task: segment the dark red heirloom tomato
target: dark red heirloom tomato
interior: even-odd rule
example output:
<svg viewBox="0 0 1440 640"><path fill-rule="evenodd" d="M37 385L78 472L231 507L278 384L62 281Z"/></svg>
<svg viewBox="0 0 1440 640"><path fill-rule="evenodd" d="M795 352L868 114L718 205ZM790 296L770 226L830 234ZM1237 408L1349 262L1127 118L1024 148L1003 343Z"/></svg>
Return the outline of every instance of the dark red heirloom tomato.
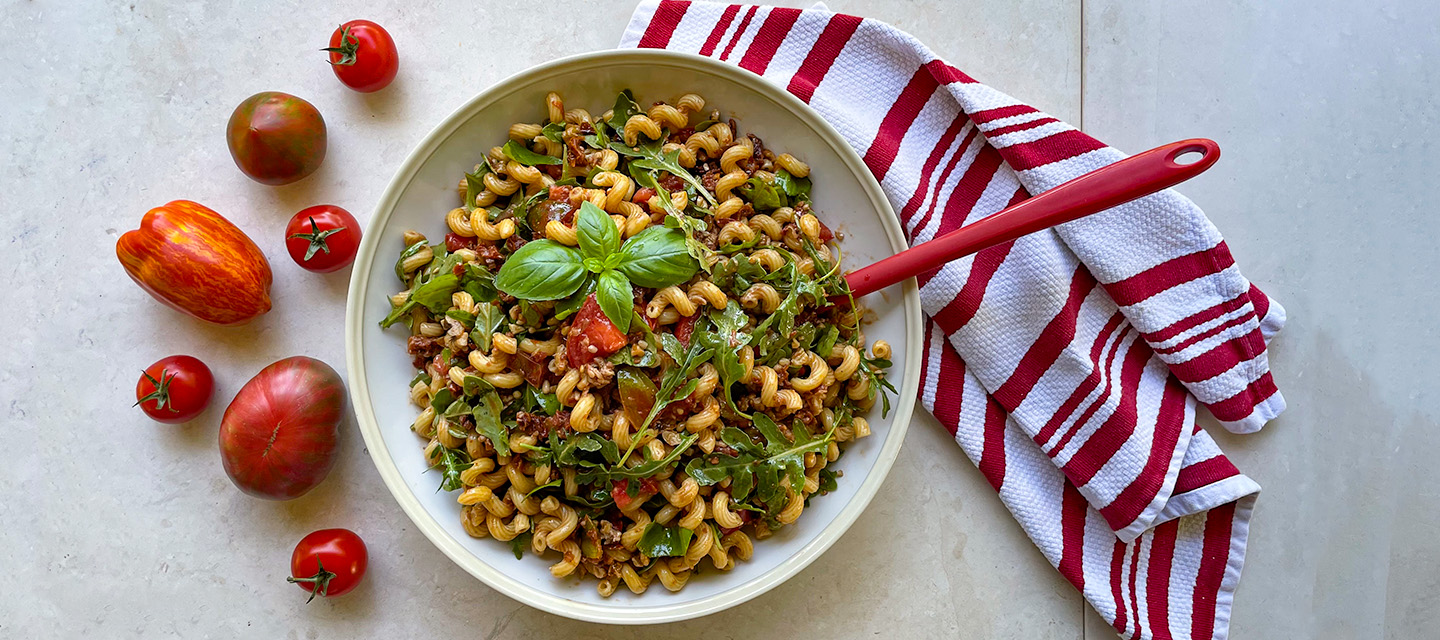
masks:
<svg viewBox="0 0 1440 640"><path fill-rule="evenodd" d="M354 90L367 93L383 89L392 82L398 71L398 52L393 40L386 30L376 23L366 20L352 20L341 25L332 34L328 47L321 50L329 52L329 61L336 76L344 84Z"/></svg>
<svg viewBox="0 0 1440 640"><path fill-rule="evenodd" d="M286 580L312 593L307 603L313 600L316 595L331 597L343 595L353 590L362 581L368 565L368 551L362 539L352 531L337 528L320 530L307 534L295 547L291 560L291 576Z"/></svg>
<svg viewBox="0 0 1440 640"><path fill-rule="evenodd" d="M136 387L137 404L151 418L161 423L176 424L191 420L204 411L213 395L214 383L212 372L202 361L187 355L174 355L159 360L144 371Z"/></svg>
<svg viewBox="0 0 1440 640"><path fill-rule="evenodd" d="M319 360L302 356L295 356L272 363L245 384L227 408L222 420L219 437L223 465L231 480L245 493L266 499L287 500L303 495L321 482L335 463L338 428L343 416L346 393L342 380L332 368Z"/></svg>
<svg viewBox="0 0 1440 640"><path fill-rule="evenodd" d="M318 169L326 155L327 135L325 123L317 109L311 103L292 95L271 91L255 94L236 107L227 125L227 141L232 157L241 171L256 181L270 185L284 185L300 180Z"/></svg>
<svg viewBox="0 0 1440 640"><path fill-rule="evenodd" d="M287 251L295 262L304 269L314 272L325 273L341 269L353 262L361 239L360 226L353 216L343 208L333 205L318 205L301 210L292 217L285 230Z"/></svg>
<svg viewBox="0 0 1440 640"><path fill-rule="evenodd" d="M613 354L628 343L628 338L605 316L598 303L596 295L592 293L587 298L572 323L567 341L566 355L571 367L579 367L596 358L602 358Z"/></svg>

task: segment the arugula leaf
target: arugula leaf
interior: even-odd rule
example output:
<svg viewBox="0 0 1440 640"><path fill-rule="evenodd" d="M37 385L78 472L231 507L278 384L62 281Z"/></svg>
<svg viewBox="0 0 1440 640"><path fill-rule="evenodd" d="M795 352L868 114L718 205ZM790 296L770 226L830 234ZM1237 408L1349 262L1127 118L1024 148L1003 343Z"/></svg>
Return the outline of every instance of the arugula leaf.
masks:
<svg viewBox="0 0 1440 640"><path fill-rule="evenodd" d="M406 247L402 252L396 262L394 270L397 277L403 283L407 283L406 274L402 267L403 263L422 249L428 246L428 242L422 239Z"/></svg>
<svg viewBox="0 0 1440 640"><path fill-rule="evenodd" d="M482 394L489 393L495 390L494 386L479 376L467 374L462 378L462 391L465 396L476 396Z"/></svg>
<svg viewBox="0 0 1440 640"><path fill-rule="evenodd" d="M464 208L467 213L473 212L475 208L476 197L482 193L485 189L483 181L483 177L486 173L490 173L491 169L487 161L479 164L473 172L465 174L466 187Z"/></svg>
<svg viewBox="0 0 1440 640"><path fill-rule="evenodd" d="M629 118L642 112L640 108L634 99L631 90L627 88L620 92L612 110L612 115L608 122L611 128L618 131L623 129Z"/></svg>
<svg viewBox="0 0 1440 640"><path fill-rule="evenodd" d="M776 209L787 204L783 194L777 191L774 186L758 178L751 178L736 190L739 194L752 204L753 208L758 211L767 211Z"/></svg>
<svg viewBox="0 0 1440 640"><path fill-rule="evenodd" d="M583 284L587 276L579 251L547 239L527 243L508 258L495 279L495 285L499 290L517 298L529 300L553 300L567 297Z"/></svg>
<svg viewBox="0 0 1440 640"><path fill-rule="evenodd" d="M560 404L555 394L551 393L546 393L527 383L522 396L522 406L529 412L533 412L538 409L549 416L555 415L560 410Z"/></svg>
<svg viewBox="0 0 1440 640"><path fill-rule="evenodd" d="M884 369L892 366L889 360L875 358L867 359L862 358L860 368L863 375L868 376L871 383L869 391L869 397L874 398L878 392L882 401L882 417L888 416L890 408L890 394L897 393L897 391L891 382L887 380L880 369Z"/></svg>
<svg viewBox="0 0 1440 640"><path fill-rule="evenodd" d="M620 234L613 220L601 209L589 201L584 201L581 206L576 218L576 226L580 253L586 258L594 258L602 261L619 249L621 240Z"/></svg>
<svg viewBox="0 0 1440 640"><path fill-rule="evenodd" d="M781 169L776 172L776 178L774 182L775 188L785 195L794 198L798 197L803 200L808 200L811 189L811 182L809 178L796 178L786 171Z"/></svg>
<svg viewBox="0 0 1440 640"><path fill-rule="evenodd" d="M617 270L609 269L602 271L597 280L597 300L602 311L621 333L629 334L634 305L633 289L628 279Z"/></svg>
<svg viewBox="0 0 1440 640"><path fill-rule="evenodd" d="M632 282L640 286L659 289L688 280L699 268L699 263L689 255L685 234L675 229L656 226L651 226L627 240L620 250L621 260L616 268Z"/></svg>
<svg viewBox="0 0 1440 640"><path fill-rule="evenodd" d="M650 152L648 147L637 147L645 156L631 162L632 166L636 168L669 172L687 183L713 207L718 203L715 199L699 180L687 169L680 165L678 160L679 154L678 149L667 152L659 151L658 146L654 152Z"/></svg>
<svg viewBox="0 0 1440 640"><path fill-rule="evenodd" d="M818 355L824 358L829 356L839 336L839 331L837 326L833 325L829 325L825 333L821 335L814 351Z"/></svg>
<svg viewBox="0 0 1440 640"><path fill-rule="evenodd" d="M476 428L478 433L490 440L491 444L499 455L506 456L510 455L510 450L508 444L508 431L500 419L502 411L501 401L498 394L493 392L486 394L479 398L472 414L476 424Z"/></svg>
<svg viewBox="0 0 1440 640"><path fill-rule="evenodd" d="M692 342L705 345L713 349L713 363L721 377L720 391L727 404L737 413L744 415L732 399L731 386L744 376L745 368L740 358L741 347L750 343L751 336L743 331L749 321L741 305L731 299L724 310L712 310L708 316L715 326L715 331L697 331L692 338Z"/></svg>
<svg viewBox="0 0 1440 640"><path fill-rule="evenodd" d="M388 328L403 318L407 317L413 308L419 304L412 300L408 300L399 306L393 307L391 311L380 323L381 328Z"/></svg>
<svg viewBox="0 0 1440 640"><path fill-rule="evenodd" d="M491 352L493 335L498 329L505 317L504 313L497 304L489 303L481 303L476 305L476 309L474 327L471 333L471 341L480 347L483 352Z"/></svg>
<svg viewBox="0 0 1440 640"><path fill-rule="evenodd" d="M678 526L668 527L652 522L645 528L638 546L641 551L651 558L674 556L683 556L688 549L693 534L691 530Z"/></svg>
<svg viewBox="0 0 1440 640"><path fill-rule="evenodd" d="M630 447L621 458L621 463L625 461L651 425L657 415L667 406L691 395L698 386L699 378L694 375L699 366L710 359L714 353L714 347L694 343L687 350L672 333L659 334L660 345L675 363L663 369L661 376L661 384L655 395L652 407L633 437ZM653 334L647 337L653 349L655 344Z"/></svg>
<svg viewBox="0 0 1440 640"><path fill-rule="evenodd" d="M526 494L527 497L533 495L543 489L556 487L561 485L563 481L562 479L556 479L556 480L537 486Z"/></svg>
<svg viewBox="0 0 1440 640"><path fill-rule="evenodd" d="M533 532L527 531L512 539L509 543L513 553L517 560L523 559L524 551L530 548L533 538Z"/></svg>
<svg viewBox="0 0 1440 640"><path fill-rule="evenodd" d="M561 159L532 151L513 139L506 142L502 149L503 155L513 161L527 166L540 165L558 165L563 163Z"/></svg>
<svg viewBox="0 0 1440 640"><path fill-rule="evenodd" d="M712 271L710 258L715 252L696 238L695 234L706 229L707 225L703 220L686 215L681 212L672 211L665 219L664 226L668 228L680 228L685 235L686 248L689 255L697 261L701 268L708 273ZM662 201L669 202L668 199Z"/></svg>
<svg viewBox="0 0 1440 640"><path fill-rule="evenodd" d="M639 478L646 478L654 475L679 459L684 452L698 439L699 434L691 434L683 439L669 454L658 460L648 460L633 467L623 467L625 456L621 457L620 464L587 480L602 479L607 481L619 479ZM581 476L577 476L577 480L581 480Z"/></svg>
<svg viewBox="0 0 1440 640"><path fill-rule="evenodd" d="M463 488L463 483L460 478L461 474L471 463L469 456L463 449L451 449L441 446L439 450L439 460L432 464L432 468L439 468L442 473L442 481L437 490L454 491Z"/></svg>
<svg viewBox="0 0 1440 640"><path fill-rule="evenodd" d="M753 417L752 423L765 442L763 447L738 428L727 427L721 431L721 440L739 452L734 456L714 454L691 460L685 468L685 472L703 486L713 485L728 477L732 479L731 490L732 499L744 501L753 489L758 499L768 507L767 512L774 513L784 506L784 492L780 479L789 478L790 486L798 489L804 482L804 454L818 453L826 449L833 432L816 439L798 421L792 428L792 437L787 437L773 420L764 414L756 412Z"/></svg>
<svg viewBox="0 0 1440 640"><path fill-rule="evenodd" d="M558 122L552 122L545 125L542 129L542 135L547 139L557 143L564 144L563 135L565 128L564 123Z"/></svg>
<svg viewBox="0 0 1440 640"><path fill-rule="evenodd" d="M423 382L428 386L432 381L432 377L426 372L422 370L417 373L417 374L407 386L412 387L418 382Z"/></svg>
<svg viewBox="0 0 1440 640"><path fill-rule="evenodd" d="M455 400L454 394L446 387L442 386L431 398L431 406L437 414L444 414L450 406Z"/></svg>
<svg viewBox="0 0 1440 640"><path fill-rule="evenodd" d="M494 276L484 266L474 263L466 263L465 270L460 279L461 289L469 293L476 302L491 302L498 298L498 293L494 286Z"/></svg>

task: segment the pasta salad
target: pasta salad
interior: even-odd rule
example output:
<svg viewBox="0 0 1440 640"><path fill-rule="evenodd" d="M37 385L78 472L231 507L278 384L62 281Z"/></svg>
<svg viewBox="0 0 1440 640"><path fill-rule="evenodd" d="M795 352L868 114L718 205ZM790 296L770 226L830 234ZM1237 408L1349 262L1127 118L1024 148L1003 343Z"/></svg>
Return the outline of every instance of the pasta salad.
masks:
<svg viewBox="0 0 1440 640"><path fill-rule="evenodd" d="M519 123L458 184L462 205L448 211L443 243L408 230L394 272L403 284L381 326L409 325L407 348L417 372L408 394L421 411L410 428L425 441L426 460L442 474L441 489L457 492L462 526L471 536L509 541L516 555L554 553L553 576L590 575L604 597L622 585L640 594L655 580L675 592L696 572L729 569L752 556L753 544L801 517L809 500L835 489L840 473L830 468L849 443L871 433L866 415L877 400L888 414L890 346L882 339L867 347L862 316L842 276L837 237L811 207L810 167L789 153L775 153L693 93L642 109L627 89L609 110L595 117L583 108L566 110L558 93L546 96L546 124Z"/></svg>

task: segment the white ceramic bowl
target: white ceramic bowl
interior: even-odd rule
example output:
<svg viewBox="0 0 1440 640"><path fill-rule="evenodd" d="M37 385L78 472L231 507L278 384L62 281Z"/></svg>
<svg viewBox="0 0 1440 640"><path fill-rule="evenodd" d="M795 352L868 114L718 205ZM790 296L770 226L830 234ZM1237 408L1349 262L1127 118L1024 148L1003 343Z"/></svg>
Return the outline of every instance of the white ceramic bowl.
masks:
<svg viewBox="0 0 1440 640"><path fill-rule="evenodd" d="M434 241L445 235L444 214L457 205L456 182L492 146L502 143L512 122L542 122L546 92L559 91L568 107L585 107L597 115L607 109L621 89L631 88L642 105L694 91L738 122L741 131L757 133L773 150L791 152L812 166L814 207L829 224L846 235L842 246L847 267L852 269L905 248L902 233L879 185L837 131L801 101L749 72L702 57L655 50L602 51L558 60L514 75L474 97L435 128L406 159L383 194L361 244L351 279L346 320L347 365L353 406L368 450L388 488L422 533L457 564L493 588L528 605L571 618L614 624L642 624L681 620L719 611L763 594L812 562L844 533L870 501L895 460L911 414L919 380L921 313L913 280L866 299L879 318L865 330L869 340L884 338L895 347L890 378L900 390L888 418L881 418L879 404L869 417L874 435L852 444L836 466L844 471L838 491L815 499L797 523L756 544L754 557L728 572L709 571L695 576L676 594L656 585L638 597L622 588L608 599L599 597L592 580L552 578L547 569L555 557L515 559L508 544L489 539L471 539L462 529L454 493L437 492L438 474L426 471L421 442L409 429L417 410L408 402L407 385L415 373L405 350L407 334L401 326L382 331L377 324L389 311L387 296L401 287L392 271L406 229L418 229Z"/></svg>

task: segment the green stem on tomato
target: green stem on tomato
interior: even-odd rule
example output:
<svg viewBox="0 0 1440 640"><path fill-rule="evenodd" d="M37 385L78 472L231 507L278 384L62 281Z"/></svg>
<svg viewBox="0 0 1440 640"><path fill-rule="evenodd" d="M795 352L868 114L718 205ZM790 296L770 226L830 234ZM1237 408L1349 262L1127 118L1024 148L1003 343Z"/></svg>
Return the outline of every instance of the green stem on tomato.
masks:
<svg viewBox="0 0 1440 640"><path fill-rule="evenodd" d="M317 557L317 573L312 576L304 578L296 578L292 576L286 578L287 582L294 584L297 583L312 583L314 586L311 590L310 598L305 602L309 604L317 594L324 596L328 595L328 583L338 575L323 568L323 563Z"/></svg>

